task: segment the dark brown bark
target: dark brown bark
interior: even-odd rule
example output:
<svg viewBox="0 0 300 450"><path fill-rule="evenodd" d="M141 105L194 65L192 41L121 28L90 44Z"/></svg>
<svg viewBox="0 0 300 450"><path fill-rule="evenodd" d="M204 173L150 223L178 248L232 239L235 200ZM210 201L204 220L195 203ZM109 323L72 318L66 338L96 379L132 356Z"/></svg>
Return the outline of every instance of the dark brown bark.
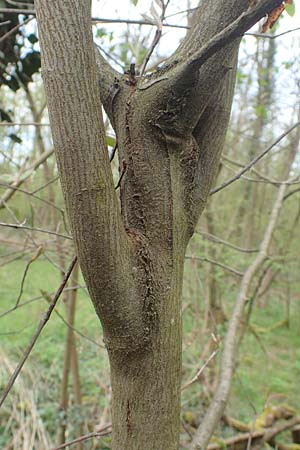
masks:
<svg viewBox="0 0 300 450"><path fill-rule="evenodd" d="M160 70L151 75L140 78L116 73L94 49L90 24L90 2L85 0L35 0L43 59L42 65L52 131L66 205L81 268L97 313L102 323L111 366L113 431L113 450L178 450L181 367L181 288L185 249L206 202L217 167L228 123L233 93L238 48L241 35L269 10L279 4L278 0L261 0L255 8L248 9L248 0L202 2L190 33L179 48ZM105 141L98 90L95 54L100 75L100 97L117 135L120 165L123 176L120 189L121 209L114 188Z"/></svg>

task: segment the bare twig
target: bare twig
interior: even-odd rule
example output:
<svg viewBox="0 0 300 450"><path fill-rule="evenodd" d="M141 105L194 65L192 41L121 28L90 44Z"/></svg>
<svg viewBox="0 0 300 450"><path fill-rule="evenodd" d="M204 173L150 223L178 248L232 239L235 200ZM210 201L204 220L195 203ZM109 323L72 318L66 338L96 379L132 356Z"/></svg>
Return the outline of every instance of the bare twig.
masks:
<svg viewBox="0 0 300 450"><path fill-rule="evenodd" d="M112 152L109 159L110 159L110 162L112 162L116 153L116 152L118 148L118 143L116 138L115 144L113 148Z"/></svg>
<svg viewBox="0 0 300 450"><path fill-rule="evenodd" d="M17 14L32 15L36 15L35 10L31 9L33 10L14 8L0 8L0 13L11 14Z"/></svg>
<svg viewBox="0 0 300 450"><path fill-rule="evenodd" d="M296 193L300 191L300 188L296 188L298 189L294 189L294 190L289 192L289 193L285 195L284 200L286 200L291 196Z"/></svg>
<svg viewBox="0 0 300 450"><path fill-rule="evenodd" d="M259 183L270 184L274 186L279 186L283 184L290 186L295 185L300 183L299 176L295 177L295 179L291 180L283 180L281 181L273 180L260 174L256 171L255 171L259 178L252 178L248 176L243 175L240 177L244 180L254 183ZM234 170L223 162L222 165L228 170L232 172L234 172Z"/></svg>
<svg viewBox="0 0 300 450"><path fill-rule="evenodd" d="M0 27L5 26L10 24L12 22L9 20L5 21L0 23Z"/></svg>
<svg viewBox="0 0 300 450"><path fill-rule="evenodd" d="M50 126L50 124L49 123L31 122L1 122L0 125L1 127L18 126L33 126L37 127L46 126ZM1 13L1 9L0 11Z"/></svg>
<svg viewBox="0 0 300 450"><path fill-rule="evenodd" d="M182 10L178 12L170 14L166 16L165 15L165 19L169 19L168 18L183 14L188 13L194 12L195 11L199 9L199 6L197 6L197 7L185 9L186 10Z"/></svg>
<svg viewBox="0 0 300 450"><path fill-rule="evenodd" d="M18 8L22 7L20 8L32 8L32 9L34 8L34 4L33 3L31 4L23 2L23 3L19 1L10 0L6 0L6 4L7 3L13 6L17 6Z"/></svg>
<svg viewBox="0 0 300 450"><path fill-rule="evenodd" d="M291 29L281 33L275 35L258 33L245 33L245 35L253 36L256 37L261 38L265 38L273 40L277 38L293 32L298 31L300 30L300 27L296 27L298 28Z"/></svg>
<svg viewBox="0 0 300 450"><path fill-rule="evenodd" d="M24 22L20 23L11 29L0 38L0 43L2 42L17 31L18 29L27 24L34 19L32 18L34 17L28 17Z"/></svg>
<svg viewBox="0 0 300 450"><path fill-rule="evenodd" d="M214 350L205 363L201 367L193 378L188 382L184 385L182 386L181 391L185 390L187 388L200 380L201 375L212 359L214 359L217 354L219 350L220 349L215 349L217 350Z"/></svg>
<svg viewBox="0 0 300 450"><path fill-rule="evenodd" d="M23 289L25 281L30 265L39 258L43 251L43 246L40 246L32 257L27 263L22 277L20 289L14 308L15 309L16 309L20 302L21 297L23 293Z"/></svg>
<svg viewBox="0 0 300 450"><path fill-rule="evenodd" d="M141 67L140 75L143 76L144 73L147 65L152 54L155 48L158 44L162 36L163 22L164 22L166 10L168 6L170 0L165 1L161 0L161 7L162 9L160 17L157 17L156 24L157 27L154 38L148 50Z"/></svg>
<svg viewBox="0 0 300 450"><path fill-rule="evenodd" d="M35 190L31 192L31 195L33 195L40 191L44 189L51 184L55 182L59 179L59 176L58 175L56 176L52 179L48 181L39 187L35 189Z"/></svg>
<svg viewBox="0 0 300 450"><path fill-rule="evenodd" d="M0 154L7 160L16 167L20 170L21 166L11 158L11 157L1 150L0 149Z"/></svg>
<svg viewBox="0 0 300 450"><path fill-rule="evenodd" d="M105 426L99 431L93 432L75 439L62 444L57 447L50 449L53 450L60 450L65 448L76 444L82 442L89 440L89 439L101 437L107 435L111 433L111 424Z"/></svg>
<svg viewBox="0 0 300 450"><path fill-rule="evenodd" d="M243 272L241 272L236 269L219 262L206 257L203 257L191 255L187 255L186 254L185 259L195 260L198 261L207 262L211 264L213 264L220 267L225 270L230 272L237 276L242 277L243 276Z"/></svg>
<svg viewBox="0 0 300 450"><path fill-rule="evenodd" d="M122 171L116 186L115 185L115 190L119 189L121 185L122 180L126 172L127 168L125 161L123 161L122 167Z"/></svg>
<svg viewBox="0 0 300 450"><path fill-rule="evenodd" d="M296 123L286 131L279 136L270 146L257 156L240 171L233 177L228 180L210 191L210 195L212 195L218 192L231 184L235 181L239 179L245 173L271 150L284 138L290 133L297 127L300 125L300 121Z"/></svg>
<svg viewBox="0 0 300 450"><path fill-rule="evenodd" d="M113 24L116 23L120 23L137 25L141 25L156 26L152 21L141 20L119 19L112 19L96 17L92 17L91 21L95 24L100 23L109 23ZM4 8L0 8L0 13L11 14L35 15L36 15L36 11L34 9L28 10L30 9ZM164 23L163 25L166 27L175 28L188 29L189 27L182 25L178 25L174 24Z"/></svg>
<svg viewBox="0 0 300 450"><path fill-rule="evenodd" d="M73 331L81 337L100 348L105 348L105 346L100 344L99 343L83 333L75 327L70 322L65 319L63 315L59 312L57 308L55 308L54 311L55 313L59 318L69 329ZM44 291L42 289L41 292L43 296L48 303L51 303L51 295ZM66 287L65 292L71 292L78 289L78 285L73 287L67 288Z"/></svg>
<svg viewBox="0 0 300 450"><path fill-rule="evenodd" d="M52 235L66 239L71 240L72 240L72 237L68 235L61 234L50 230L41 229L41 228L32 227L20 224L13 224L0 222L0 226L17 229L22 229L32 231L39 232Z"/></svg>
<svg viewBox="0 0 300 450"><path fill-rule="evenodd" d="M0 319L15 311L15 310L23 307L26 306L31 303L44 299L46 297L43 295L39 295L23 302L18 304L17 308L13 307L0 314ZM78 289L86 289L86 286L82 286L78 285L79 286L66 287L64 290L65 292L75 288ZM53 295L56 293L52 293L48 295Z"/></svg>
<svg viewBox="0 0 300 450"><path fill-rule="evenodd" d="M33 193L23 189L17 187L12 184L4 183L0 182L0 186L3 187L7 188L8 190L12 190L20 192L31 197L40 201L54 208L64 215L64 210L53 203L36 195ZM2 196L0 199L0 208L1 208L3 200ZM52 179L51 182L48 182L45 186L44 184L43 189L47 185L54 181ZM8 199L4 200L7 201Z"/></svg>
<svg viewBox="0 0 300 450"><path fill-rule="evenodd" d="M260 250L258 249L248 249L240 247L235 245L216 236L206 232L199 231L195 231L196 234L199 234L203 236L204 238L209 240L213 242L222 244L237 251L245 253L256 253Z"/></svg>
<svg viewBox="0 0 300 450"><path fill-rule="evenodd" d="M32 164L30 168L25 171L25 173L19 173L17 180L10 185L4 193L0 199L0 208L2 208L4 203L5 202L9 200L14 194L17 191L13 188L17 188L27 180L38 167L42 164L54 153L53 149L46 151Z"/></svg>
<svg viewBox="0 0 300 450"><path fill-rule="evenodd" d="M43 329L50 318L52 312L55 307L58 300L65 287L75 265L77 261L76 255L72 260L72 261L55 295L51 304L46 312L41 319L36 331L33 336L27 348L24 352L16 368L10 378L1 396L0 401L0 407L1 407L9 393L23 367Z"/></svg>

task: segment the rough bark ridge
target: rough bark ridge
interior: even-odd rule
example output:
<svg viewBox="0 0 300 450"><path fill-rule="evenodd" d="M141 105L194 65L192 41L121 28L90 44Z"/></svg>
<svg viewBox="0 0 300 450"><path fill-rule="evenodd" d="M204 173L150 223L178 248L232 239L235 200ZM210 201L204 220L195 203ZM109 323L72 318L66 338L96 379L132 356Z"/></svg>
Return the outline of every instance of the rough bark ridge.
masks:
<svg viewBox="0 0 300 450"><path fill-rule="evenodd" d="M190 32L173 56L154 74L140 78L116 73L94 49L91 30L89 0L35 0L43 60L42 67L53 137L65 200L81 268L97 313L102 323L104 336L110 359L113 396L113 450L178 450L179 429L181 353L181 288L185 248L206 202L217 167L228 123L233 93L238 48L241 35L266 13L282 2L277 0L262 0L254 7L248 8L248 0L219 0L201 3ZM121 209L115 192L106 147L99 95L116 132L119 150L120 170L126 169L120 188Z"/></svg>

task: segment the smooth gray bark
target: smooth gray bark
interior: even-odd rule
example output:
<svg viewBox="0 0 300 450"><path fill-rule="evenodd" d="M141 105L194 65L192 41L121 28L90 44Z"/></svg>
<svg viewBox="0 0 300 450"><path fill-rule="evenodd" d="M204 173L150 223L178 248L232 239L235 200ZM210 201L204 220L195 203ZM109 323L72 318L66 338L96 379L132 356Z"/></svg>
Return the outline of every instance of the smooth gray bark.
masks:
<svg viewBox="0 0 300 450"><path fill-rule="evenodd" d="M43 60L42 67L52 131L65 200L81 268L97 313L102 323L111 366L113 431L113 450L178 450L181 370L181 290L185 249L207 200L217 167L228 124L233 93L238 49L241 36L252 25L281 2L277 0L262 0L254 7L248 9L248 0L217 0L213 2L202 2L194 21L194 26L175 54L154 74L140 78L116 73L94 49L90 21L90 0L35 0ZM126 169L120 188L121 209L113 185L105 141L100 98L115 130L118 142L120 170Z"/></svg>

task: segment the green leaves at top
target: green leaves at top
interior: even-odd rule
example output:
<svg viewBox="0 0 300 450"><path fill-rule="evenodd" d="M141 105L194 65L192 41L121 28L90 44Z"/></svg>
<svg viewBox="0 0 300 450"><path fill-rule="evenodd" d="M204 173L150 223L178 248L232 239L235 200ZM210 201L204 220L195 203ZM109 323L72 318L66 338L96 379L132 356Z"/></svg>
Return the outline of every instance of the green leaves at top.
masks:
<svg viewBox="0 0 300 450"><path fill-rule="evenodd" d="M131 0L135 7L136 5L137 7L138 1L139 0Z"/></svg>

